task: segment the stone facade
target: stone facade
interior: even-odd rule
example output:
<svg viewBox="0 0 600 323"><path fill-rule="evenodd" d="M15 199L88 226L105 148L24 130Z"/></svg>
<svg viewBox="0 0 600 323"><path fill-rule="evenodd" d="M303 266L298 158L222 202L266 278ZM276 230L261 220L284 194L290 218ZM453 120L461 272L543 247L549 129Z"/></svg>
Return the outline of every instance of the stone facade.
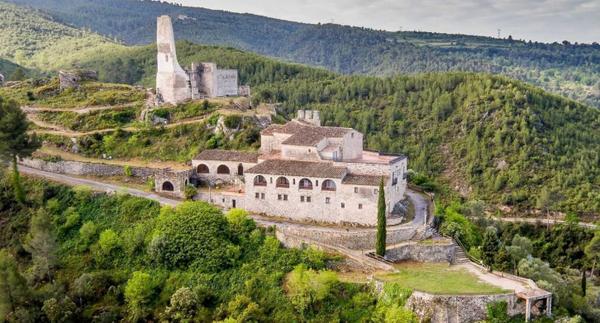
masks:
<svg viewBox="0 0 600 323"><path fill-rule="evenodd" d="M387 260L395 262L402 261L433 262L446 262L451 263L454 259L457 247L453 243L452 241L431 243L411 241L387 249L385 257Z"/></svg>
<svg viewBox="0 0 600 323"><path fill-rule="evenodd" d="M169 16L161 16L157 18L157 65L156 86L157 94L164 102L176 104L185 100L231 96L238 96L240 88L238 78L238 71L229 69L218 69L216 63L192 63L189 70L185 70L179 65L176 54L174 35L171 19ZM249 87L244 88L244 95L250 93Z"/></svg>
<svg viewBox="0 0 600 323"><path fill-rule="evenodd" d="M464 295L434 295L418 291L414 291L407 301L406 307L415 312L420 318L422 322L441 323L459 323L478 322L486 319L487 313L487 304L504 300L508 306L507 311L511 316L525 313L525 306L524 302L519 300L517 296L513 293L509 294L491 295L474 295L470 296Z"/></svg>
<svg viewBox="0 0 600 323"><path fill-rule="evenodd" d="M379 185L383 179L386 198L387 209L390 214L405 196L406 184L407 159L403 156L386 155L363 150L363 135L352 128L322 127L318 111L304 111L300 110L297 118L284 125L271 125L261 132L261 146L260 153L231 152L215 150L204 151L192 160L195 178L210 183L225 182L230 183L245 193L244 206L248 211L298 220L370 226L376 225L377 204Z"/></svg>
<svg viewBox="0 0 600 323"><path fill-rule="evenodd" d="M192 174L192 170L175 171L167 169L164 169L154 175L155 181L155 192L176 196L181 198L185 197L185 187L189 184L189 180Z"/></svg>

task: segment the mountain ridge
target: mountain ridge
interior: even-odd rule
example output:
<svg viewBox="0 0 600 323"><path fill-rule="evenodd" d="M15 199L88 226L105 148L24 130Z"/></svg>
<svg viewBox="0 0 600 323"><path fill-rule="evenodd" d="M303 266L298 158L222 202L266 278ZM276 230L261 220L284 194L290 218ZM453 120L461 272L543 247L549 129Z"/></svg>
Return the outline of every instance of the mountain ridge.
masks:
<svg viewBox="0 0 600 323"><path fill-rule="evenodd" d="M586 45L526 42L510 39L497 39L489 37L420 32L393 32L330 24L306 24L253 15L180 6L166 3L128 0L10 0L11 2L43 10L59 21L121 39L127 44L145 44L154 42L155 20L158 15L167 14L173 17L176 37L198 43L230 46L259 53L264 55L325 68L345 74L362 74L382 76L428 72L463 71L499 74L525 81L545 89L600 108L600 44Z"/></svg>

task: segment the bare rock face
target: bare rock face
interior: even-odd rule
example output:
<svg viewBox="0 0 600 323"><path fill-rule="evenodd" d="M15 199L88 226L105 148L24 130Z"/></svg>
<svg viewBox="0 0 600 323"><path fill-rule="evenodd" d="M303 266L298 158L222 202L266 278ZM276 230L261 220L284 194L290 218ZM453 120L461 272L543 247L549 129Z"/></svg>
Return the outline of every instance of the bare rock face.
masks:
<svg viewBox="0 0 600 323"><path fill-rule="evenodd" d="M98 81L98 76L96 71L85 70L61 71L63 70L59 71L59 76L60 90L71 88L79 88L80 82L85 81Z"/></svg>
<svg viewBox="0 0 600 323"><path fill-rule="evenodd" d="M5 79L4 75L0 73L0 87L3 86Z"/></svg>

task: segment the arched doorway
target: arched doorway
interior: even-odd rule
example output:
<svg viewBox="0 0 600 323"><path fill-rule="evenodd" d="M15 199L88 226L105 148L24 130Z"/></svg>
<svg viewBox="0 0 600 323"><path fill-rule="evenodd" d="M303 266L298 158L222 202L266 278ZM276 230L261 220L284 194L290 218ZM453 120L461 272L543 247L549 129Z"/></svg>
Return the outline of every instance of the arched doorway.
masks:
<svg viewBox="0 0 600 323"><path fill-rule="evenodd" d="M237 174L241 176L242 175L244 174L244 169L242 164L240 163L238 166Z"/></svg>
<svg viewBox="0 0 600 323"><path fill-rule="evenodd" d="M225 165L219 165L217 169L217 174L230 174L230 169Z"/></svg>
<svg viewBox="0 0 600 323"><path fill-rule="evenodd" d="M172 183L168 181L165 181L162 185L162 190L165 191L174 191L174 187Z"/></svg>

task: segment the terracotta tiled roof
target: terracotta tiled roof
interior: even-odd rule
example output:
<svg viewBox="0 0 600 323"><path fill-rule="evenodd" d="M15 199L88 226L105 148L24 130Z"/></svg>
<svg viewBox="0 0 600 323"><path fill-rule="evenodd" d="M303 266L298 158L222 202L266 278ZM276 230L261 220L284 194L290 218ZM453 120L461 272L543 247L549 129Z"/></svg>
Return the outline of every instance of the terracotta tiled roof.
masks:
<svg viewBox="0 0 600 323"><path fill-rule="evenodd" d="M349 132L354 130L350 128L334 127L326 127L318 126L295 120L294 120L282 125L271 125L261 132L262 135L272 135L276 133L288 134L293 135L282 143L284 144L306 146L311 146L316 144L324 138L340 138Z"/></svg>
<svg viewBox="0 0 600 323"><path fill-rule="evenodd" d="M272 160L267 160L247 170L245 173L292 176L314 177L321 178L342 178L346 172L346 168L342 167L334 166L330 163L326 162L314 162L290 160L280 160L274 159Z"/></svg>
<svg viewBox="0 0 600 323"><path fill-rule="evenodd" d="M253 152L248 152L228 150L221 150L213 149L211 150L205 150L198 154L194 159L195 160L225 161L243 162L250 163L257 163L258 159L259 153Z"/></svg>
<svg viewBox="0 0 600 323"><path fill-rule="evenodd" d="M382 176L372 175L349 174L347 175L346 175L342 182L342 184L354 185L375 186L379 186L380 182ZM386 182L388 177L384 176L384 179Z"/></svg>

